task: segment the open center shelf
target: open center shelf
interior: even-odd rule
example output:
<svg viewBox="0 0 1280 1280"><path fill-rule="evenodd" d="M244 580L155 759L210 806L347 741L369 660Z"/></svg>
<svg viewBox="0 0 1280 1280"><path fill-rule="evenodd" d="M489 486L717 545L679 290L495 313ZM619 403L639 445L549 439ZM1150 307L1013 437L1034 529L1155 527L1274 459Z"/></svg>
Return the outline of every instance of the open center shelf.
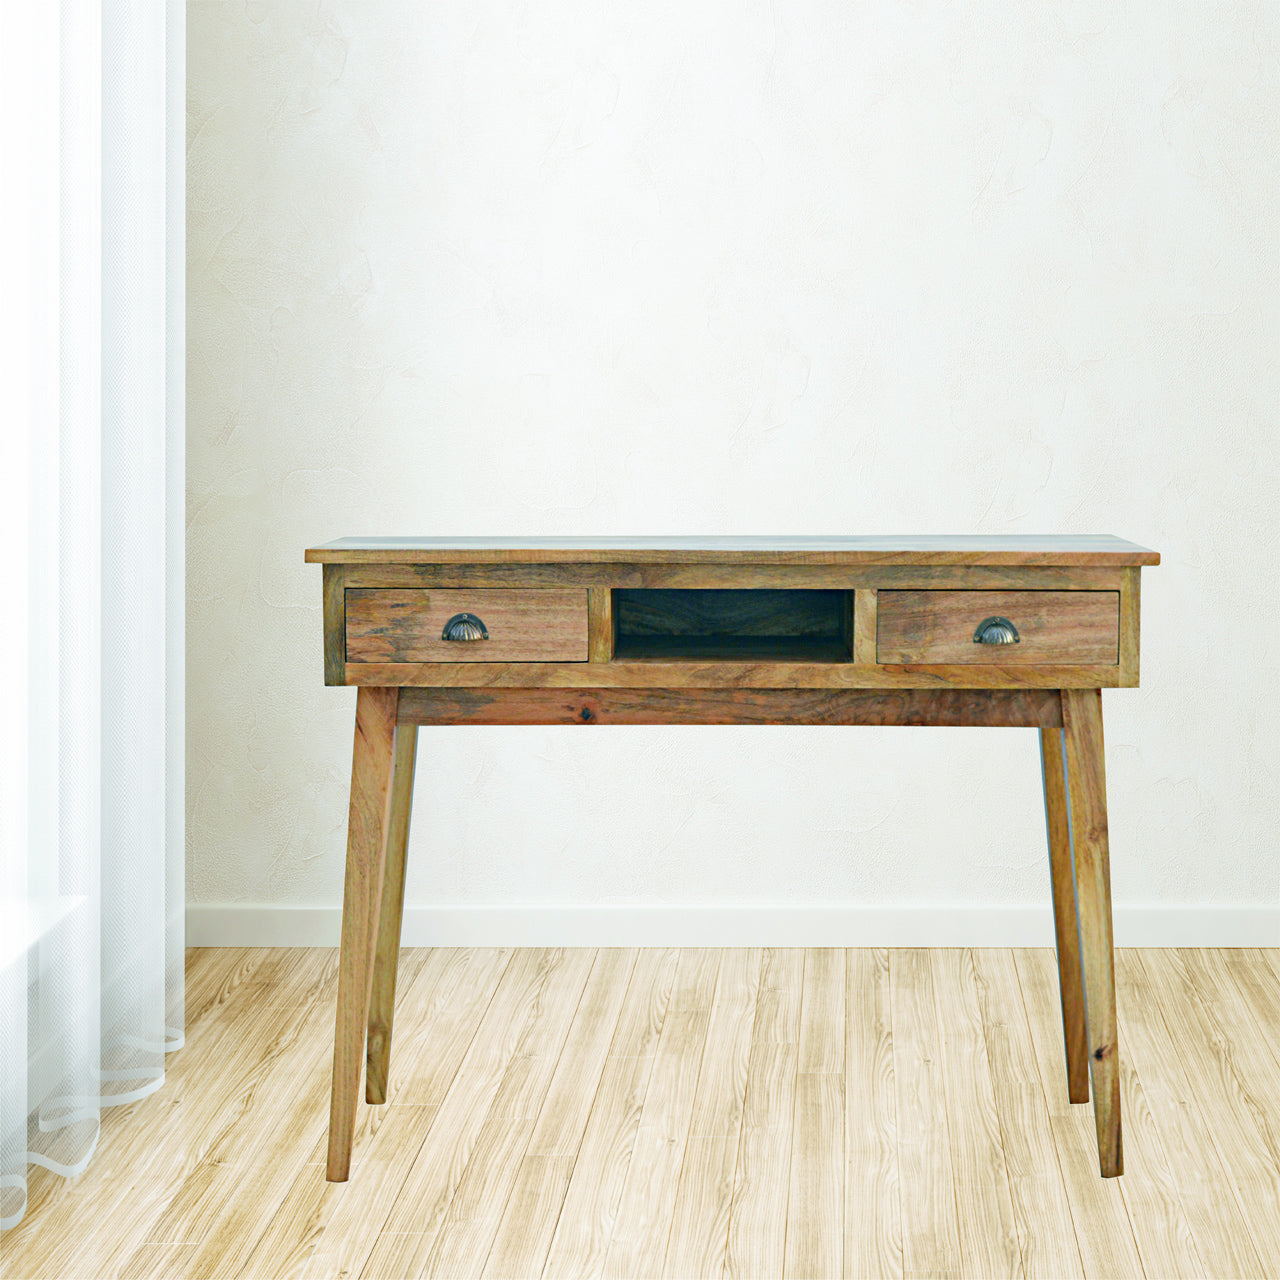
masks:
<svg viewBox="0 0 1280 1280"><path fill-rule="evenodd" d="M821 589L783 589L615 588L612 595L616 629L615 660L850 662L853 591Z"/></svg>

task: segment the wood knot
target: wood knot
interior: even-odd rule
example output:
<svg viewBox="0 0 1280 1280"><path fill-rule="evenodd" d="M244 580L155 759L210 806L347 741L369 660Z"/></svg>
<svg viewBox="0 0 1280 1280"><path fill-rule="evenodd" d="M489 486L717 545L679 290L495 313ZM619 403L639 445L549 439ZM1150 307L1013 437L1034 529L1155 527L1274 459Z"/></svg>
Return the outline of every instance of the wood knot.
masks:
<svg viewBox="0 0 1280 1280"><path fill-rule="evenodd" d="M1112 1046L1108 1045L1104 1045L1094 1051L1093 1056L1095 1059L1101 1061L1112 1052Z"/></svg>
<svg viewBox="0 0 1280 1280"><path fill-rule="evenodd" d="M582 707L580 715L582 722L590 722L594 716L589 707Z"/></svg>

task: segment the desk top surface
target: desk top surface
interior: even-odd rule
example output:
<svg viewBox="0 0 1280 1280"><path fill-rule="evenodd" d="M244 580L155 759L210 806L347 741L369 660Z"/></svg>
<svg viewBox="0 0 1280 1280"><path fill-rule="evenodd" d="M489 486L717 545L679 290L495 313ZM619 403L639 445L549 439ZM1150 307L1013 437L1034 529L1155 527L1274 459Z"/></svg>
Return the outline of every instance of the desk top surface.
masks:
<svg viewBox="0 0 1280 1280"><path fill-rule="evenodd" d="M792 536L584 537L343 538L305 551L307 563L650 563L876 565L1001 565L1137 566L1159 564L1159 553L1111 535L887 536Z"/></svg>

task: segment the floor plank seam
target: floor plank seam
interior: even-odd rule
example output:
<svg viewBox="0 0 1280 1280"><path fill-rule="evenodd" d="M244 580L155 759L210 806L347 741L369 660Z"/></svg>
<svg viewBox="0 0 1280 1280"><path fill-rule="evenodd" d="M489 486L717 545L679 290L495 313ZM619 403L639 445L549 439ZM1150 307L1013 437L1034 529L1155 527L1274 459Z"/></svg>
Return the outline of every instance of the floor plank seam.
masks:
<svg viewBox="0 0 1280 1280"><path fill-rule="evenodd" d="M1077 1213L1070 1212L1069 1182L1068 1173L1064 1166L1060 1147L1055 1134L1053 1146L1063 1192L1068 1204L1069 1216L1075 1237L1077 1252L1081 1260L1081 1268L1083 1273L1085 1252L1080 1240L1080 1226ZM1030 1033L1032 1021L1025 988L1026 977L1022 966L1017 963L1017 950L1010 949L1018 982L1018 992L1024 1020ZM1051 1116L1052 1110L1048 1085L1039 1069L1037 1061L1037 1079L1046 1113ZM1057 966L1057 954L1054 948L1054 962Z"/></svg>
<svg viewBox="0 0 1280 1280"><path fill-rule="evenodd" d="M515 949L511 949L506 962L492 984L483 1012L475 1019L474 1028L467 1040L466 1048L459 1054L457 1064L449 1077L449 1083L440 1091L441 1103L428 1126L419 1154L432 1139L436 1118L441 1114L444 1099L448 1097L456 1082L460 1071L483 1026L499 990L512 968L516 954ZM385 1222L391 1220L400 1206L408 1179L407 1171L405 1182L389 1202ZM407 1167L410 1172L416 1165L416 1157L414 1163ZM478 949L470 948L471 953Z"/></svg>
<svg viewBox="0 0 1280 1280"><path fill-rule="evenodd" d="M385 1106L361 1106L351 1182L328 1185L323 1164L333 982L323 982L325 949L215 949L189 954L191 1005L187 1050L171 1059L164 1093L104 1114L99 1153L74 1183L34 1169L27 1220L3 1238L5 1274L43 1276L354 1277L610 1275L823 1278L946 1276L1280 1277L1280 1040L1280 950L1126 949L1117 953L1120 1046L1130 1166L1120 1180L1099 1180L1088 1104L1069 1104L1055 951L1051 949L648 949L466 948L406 952L404 1032L396 1087Z"/></svg>
<svg viewBox="0 0 1280 1280"><path fill-rule="evenodd" d="M1227 1183L1250 1237L1254 1253L1265 1266L1266 1250L1261 1247L1256 1239L1248 1203L1241 1198L1241 1189L1232 1173L1234 1166L1227 1158L1220 1144L1219 1135L1219 1126L1214 1124L1211 1116L1206 1115L1202 1106L1201 1092L1194 1087L1194 1082L1184 1062L1181 1073L1186 1081L1188 1104L1197 1106L1215 1153L1227 1177ZM1180 1037L1176 1034L1177 1028L1172 1025L1160 1001L1152 1000L1152 1004L1172 1043L1178 1045ZM1136 949L1134 953L1135 962L1144 979L1144 986L1149 990L1155 985L1148 969L1145 956Z"/></svg>
<svg viewBox="0 0 1280 1280"><path fill-rule="evenodd" d="M556 1058L556 1063L548 1074L548 1086L555 1076L556 1071L572 1036L573 1029L582 1008L582 1003L601 958L601 948L595 948L591 964L575 1004L572 1016L568 1019L565 1037ZM497 1230L474 1271L477 1276L483 1275L497 1239ZM532 1117L529 1140L537 1130L537 1124L545 1108L548 1096L548 1090L544 1090L536 1114ZM528 1151L528 1141L524 1151Z"/></svg>
<svg viewBox="0 0 1280 1280"><path fill-rule="evenodd" d="M596 1107L600 1100L600 1090L607 1075L609 1062L613 1057L629 1055L613 1055L611 1051L617 1041L618 1032L622 1025L622 1020L627 1008L627 998L630 994L641 966L640 962L643 949L639 949L634 964L628 977L627 989L619 1006L618 1020L609 1044L609 1051L603 1057L600 1078L597 1080L592 1105L588 1110L569 1175L565 1182L565 1193L558 1212L555 1229L550 1233L547 1257L544 1261L540 1275L543 1280L555 1280L555 1278L547 1275L546 1271L559 1234L564 1207L577 1174L580 1157L587 1133L591 1130L592 1120L596 1113ZM612 1226L610 1232L610 1239L602 1244L602 1258L607 1261L608 1249L612 1239ZM650 1058L650 1070L645 1083L646 1097L652 1074L652 1060L655 1054L643 1055ZM666 1004L663 1005L663 1020L666 1015ZM634 1137L631 1150L634 1151ZM631 1158L628 1154L628 1164Z"/></svg>

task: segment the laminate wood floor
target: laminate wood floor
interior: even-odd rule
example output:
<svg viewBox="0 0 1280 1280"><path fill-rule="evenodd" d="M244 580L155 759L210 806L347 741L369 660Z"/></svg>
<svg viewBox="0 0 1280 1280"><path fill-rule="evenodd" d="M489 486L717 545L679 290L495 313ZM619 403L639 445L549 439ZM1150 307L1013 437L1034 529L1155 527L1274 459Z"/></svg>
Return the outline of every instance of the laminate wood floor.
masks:
<svg viewBox="0 0 1280 1280"><path fill-rule="evenodd" d="M171 1058L166 1085L148 1100L106 1112L98 1154L84 1176L69 1181L35 1170L27 1218L0 1240L3 1277L493 1278L892 1277L1280 1277L1280 950L1123 950L1117 954L1125 1135L1125 1176L1099 1179L1091 1108L1068 1104L1052 950L410 950L403 953L387 1106L361 1108L350 1182L324 1181L336 969L335 951L200 949L188 953L188 1043Z"/></svg>

